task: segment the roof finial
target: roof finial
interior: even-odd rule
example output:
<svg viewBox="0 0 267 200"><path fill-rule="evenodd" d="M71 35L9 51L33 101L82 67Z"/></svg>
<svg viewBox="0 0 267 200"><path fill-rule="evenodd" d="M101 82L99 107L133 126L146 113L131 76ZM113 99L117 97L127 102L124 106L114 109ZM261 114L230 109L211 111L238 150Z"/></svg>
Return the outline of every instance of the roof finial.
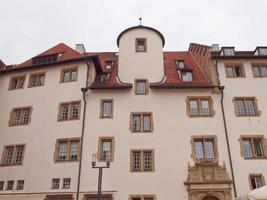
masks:
<svg viewBox="0 0 267 200"><path fill-rule="evenodd" d="M142 17L141 8L140 11L140 16L139 17L140 25L142 25Z"/></svg>

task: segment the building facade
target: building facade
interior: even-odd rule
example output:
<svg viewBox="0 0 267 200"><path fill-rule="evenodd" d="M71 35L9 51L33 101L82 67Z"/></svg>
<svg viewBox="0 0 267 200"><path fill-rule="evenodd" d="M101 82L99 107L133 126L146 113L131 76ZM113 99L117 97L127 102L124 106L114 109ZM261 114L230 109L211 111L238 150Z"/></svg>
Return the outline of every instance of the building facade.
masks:
<svg viewBox="0 0 267 200"><path fill-rule="evenodd" d="M83 45L77 45L75 50L62 43L18 65L6 65L1 62L0 87L1 94L0 131L1 136L0 145L1 154L0 179L0 199L28 199L65 200L76 199L93 200L97 199L98 171L91 166L94 161L98 167L110 162L110 167L103 170L102 199L109 200L148 200L173 199L204 200L231 200L238 196L244 195L253 189L264 185L264 179L267 175L266 161L267 155L266 122L267 105L264 101L267 97L263 91L267 73L267 55L266 48L260 47L253 52L239 52L230 47L207 46L191 43L188 52L164 51L165 38L159 31L153 28L140 25L129 28L120 33L117 39L118 52L86 52Z"/></svg>

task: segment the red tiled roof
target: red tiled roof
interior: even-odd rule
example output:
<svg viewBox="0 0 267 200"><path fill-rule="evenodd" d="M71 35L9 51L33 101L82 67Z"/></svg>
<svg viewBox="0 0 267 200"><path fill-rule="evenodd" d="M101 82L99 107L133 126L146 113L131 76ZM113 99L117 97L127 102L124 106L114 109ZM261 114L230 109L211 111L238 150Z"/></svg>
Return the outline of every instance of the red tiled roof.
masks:
<svg viewBox="0 0 267 200"><path fill-rule="evenodd" d="M59 44L38 55L34 57L39 57L51 55L58 54L63 54L59 58L55 63L57 62L69 60L82 57L82 54L63 43L59 43ZM22 68L31 67L33 66L32 59L30 59L20 64L16 65L16 68Z"/></svg>
<svg viewBox="0 0 267 200"><path fill-rule="evenodd" d="M0 70L4 68L4 66L6 66L4 62L0 59Z"/></svg>

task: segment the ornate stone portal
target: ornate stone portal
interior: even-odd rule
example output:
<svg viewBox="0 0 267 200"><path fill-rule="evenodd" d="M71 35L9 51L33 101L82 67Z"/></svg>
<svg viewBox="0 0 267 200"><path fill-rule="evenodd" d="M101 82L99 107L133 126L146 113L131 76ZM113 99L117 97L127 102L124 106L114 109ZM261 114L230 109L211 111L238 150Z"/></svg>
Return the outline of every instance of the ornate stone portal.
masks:
<svg viewBox="0 0 267 200"><path fill-rule="evenodd" d="M195 164L194 166L188 166L188 179L183 183L187 186L188 196L188 200L232 200L231 189L231 184L232 182L228 175L225 165L225 162L222 167L216 162L203 161Z"/></svg>

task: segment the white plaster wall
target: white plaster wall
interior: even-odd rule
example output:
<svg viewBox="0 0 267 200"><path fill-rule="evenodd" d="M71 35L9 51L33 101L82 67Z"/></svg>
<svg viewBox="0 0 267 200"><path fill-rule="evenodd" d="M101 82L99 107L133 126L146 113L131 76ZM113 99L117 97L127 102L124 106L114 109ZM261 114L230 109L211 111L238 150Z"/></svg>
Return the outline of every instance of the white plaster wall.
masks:
<svg viewBox="0 0 267 200"><path fill-rule="evenodd" d="M163 68L163 58L162 41L159 35L153 31L145 29L134 29L124 33L120 39L119 46L119 71L118 73L121 80L124 82L134 83L134 79L138 79L145 78L152 82L156 82L160 81L163 77L164 73ZM136 52L136 38L146 38L147 42L147 52Z"/></svg>
<svg viewBox="0 0 267 200"><path fill-rule="evenodd" d="M266 88L267 82L267 78L254 78L252 72L251 65L251 61L233 61L233 60L229 63L243 63L245 71L246 77L244 78L226 78L225 70L223 62L219 62L218 66L219 76L221 84L225 86L225 96L224 100L226 117L229 135L231 150L233 158L234 171L235 175L238 195L245 195L250 191L248 179L250 173L262 173L267 181L267 160L245 160L240 154L240 147L238 139L240 138L240 135L264 135L267 139L267 105L266 101L267 97ZM258 102L259 109L262 113L260 117L236 117L234 111L234 106L232 101L233 97L239 97L244 97L251 97L255 96L257 98ZM260 62L262 63L267 62L267 60Z"/></svg>

